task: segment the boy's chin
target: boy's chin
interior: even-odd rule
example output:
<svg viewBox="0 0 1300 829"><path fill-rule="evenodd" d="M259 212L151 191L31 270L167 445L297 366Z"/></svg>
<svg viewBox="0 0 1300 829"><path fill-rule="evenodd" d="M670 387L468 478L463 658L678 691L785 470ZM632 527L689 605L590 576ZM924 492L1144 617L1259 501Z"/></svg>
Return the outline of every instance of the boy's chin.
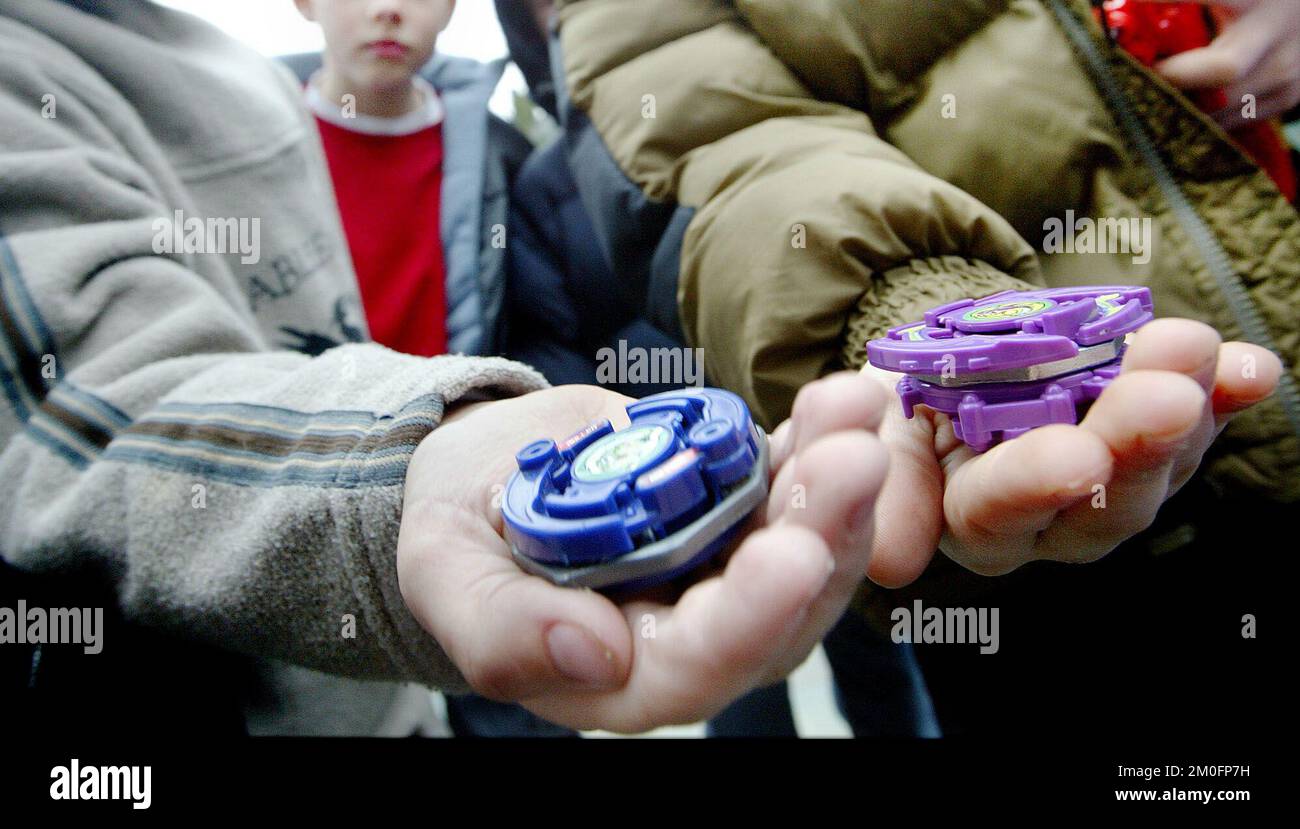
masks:
<svg viewBox="0 0 1300 829"><path fill-rule="evenodd" d="M409 54L401 59L371 58L364 68L361 79L369 86L374 89L399 87L409 82L428 60L428 56L420 56Z"/></svg>
<svg viewBox="0 0 1300 829"><path fill-rule="evenodd" d="M359 79L365 87L375 94L391 94L403 92L408 88L418 70L415 66L394 64L386 67L377 67L371 71L365 73Z"/></svg>

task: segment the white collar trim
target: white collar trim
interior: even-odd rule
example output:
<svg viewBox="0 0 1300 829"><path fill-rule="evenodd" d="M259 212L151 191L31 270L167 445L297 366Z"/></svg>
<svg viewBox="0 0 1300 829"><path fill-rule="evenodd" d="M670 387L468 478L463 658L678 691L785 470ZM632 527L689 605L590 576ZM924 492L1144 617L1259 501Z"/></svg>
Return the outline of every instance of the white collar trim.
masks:
<svg viewBox="0 0 1300 829"><path fill-rule="evenodd" d="M358 113L351 116L344 116L341 107L325 98L319 87L320 69L309 78L305 94L307 107L321 119L340 127L358 133L374 135L401 136L415 133L441 123L446 115L440 98L433 86L425 79L417 74L411 79L423 101L421 106L412 111L396 117L383 117Z"/></svg>

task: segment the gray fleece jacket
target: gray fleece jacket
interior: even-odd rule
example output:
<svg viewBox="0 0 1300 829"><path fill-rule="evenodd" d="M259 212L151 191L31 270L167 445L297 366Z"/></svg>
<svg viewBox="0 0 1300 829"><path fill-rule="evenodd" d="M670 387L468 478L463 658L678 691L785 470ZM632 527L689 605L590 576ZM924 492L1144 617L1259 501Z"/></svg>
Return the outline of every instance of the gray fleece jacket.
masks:
<svg viewBox="0 0 1300 829"><path fill-rule="evenodd" d="M406 462L452 401L470 396L519 394L545 385L539 375L520 365L495 358L406 356L370 343L317 134L288 73L190 16L140 0L76 3L47 0L0 0L0 554L18 568L49 573L92 566L112 579L126 617L229 648L258 660L275 703L248 714L253 732L380 733L393 727L390 709L404 698L397 682L463 690L463 679L401 601L394 567Z"/></svg>

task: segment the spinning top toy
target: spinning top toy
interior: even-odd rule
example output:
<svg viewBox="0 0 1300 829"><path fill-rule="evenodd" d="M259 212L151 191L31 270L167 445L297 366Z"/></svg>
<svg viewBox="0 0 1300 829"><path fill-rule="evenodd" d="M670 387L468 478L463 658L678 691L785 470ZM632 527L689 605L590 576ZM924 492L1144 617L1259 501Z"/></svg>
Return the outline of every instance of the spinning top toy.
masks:
<svg viewBox="0 0 1300 829"><path fill-rule="evenodd" d="M977 300L961 300L926 311L923 321L892 328L885 337L867 343L868 360L873 366L907 375L896 385L906 417L911 418L918 403L950 415L956 436L979 453L1037 427L1055 423L1076 424L1105 387L1119 374L1126 336L1153 318L1150 290L1142 287L1104 286L999 293Z"/></svg>
<svg viewBox="0 0 1300 829"><path fill-rule="evenodd" d="M768 486L768 449L764 432L754 425L744 401L728 391L706 388L669 392L648 397L626 406L630 425L615 431L608 420L597 421L560 443L547 438L530 443L516 454L518 467L504 491L503 508L506 535L516 562L526 571L566 586L631 590L667 581L709 560L724 548L743 519L766 498Z"/></svg>

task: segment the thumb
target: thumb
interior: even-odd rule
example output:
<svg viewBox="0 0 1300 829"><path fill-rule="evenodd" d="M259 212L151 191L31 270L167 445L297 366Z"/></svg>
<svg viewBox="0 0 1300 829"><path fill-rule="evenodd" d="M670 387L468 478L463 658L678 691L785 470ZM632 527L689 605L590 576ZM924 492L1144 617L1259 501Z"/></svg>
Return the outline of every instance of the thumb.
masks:
<svg viewBox="0 0 1300 829"><path fill-rule="evenodd" d="M632 650L631 634L622 614L608 599L592 591L558 587L521 571L508 556L505 543L482 516L447 506L450 513L436 522L441 530L431 548L408 558L402 577L402 594L417 619L437 640L477 694L501 701L517 701L550 693L621 688L628 679Z"/></svg>

